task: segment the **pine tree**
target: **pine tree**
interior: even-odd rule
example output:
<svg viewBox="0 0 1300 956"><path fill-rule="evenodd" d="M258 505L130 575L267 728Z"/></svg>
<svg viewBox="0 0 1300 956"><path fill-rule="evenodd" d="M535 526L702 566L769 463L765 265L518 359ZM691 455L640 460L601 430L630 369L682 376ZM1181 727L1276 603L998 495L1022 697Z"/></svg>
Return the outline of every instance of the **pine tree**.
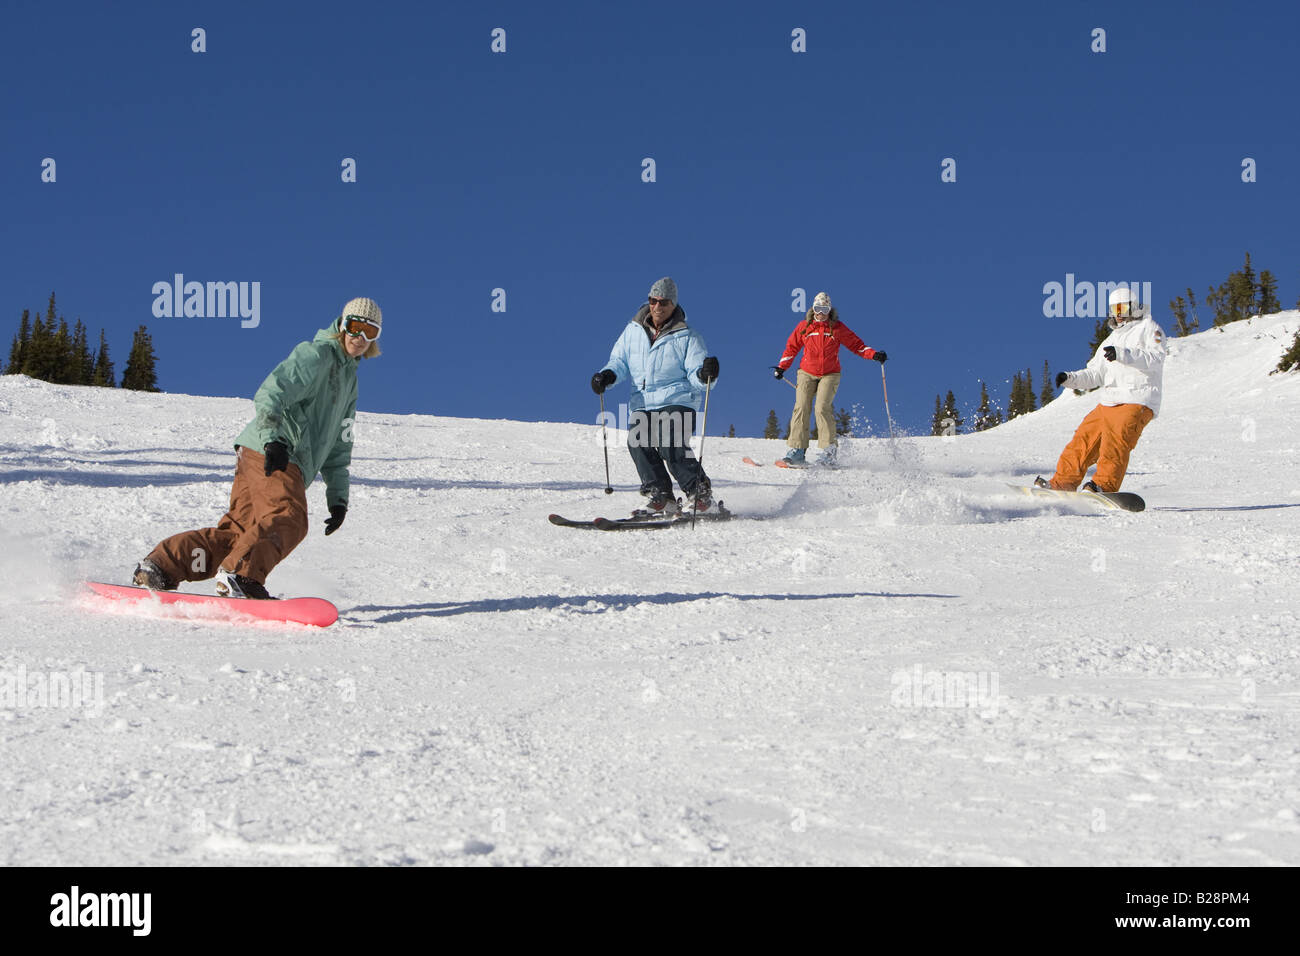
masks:
<svg viewBox="0 0 1300 956"><path fill-rule="evenodd" d="M953 392L949 390L946 396L943 411L945 428L943 433L950 435L959 434L964 421L958 413L955 397Z"/></svg>
<svg viewBox="0 0 1300 956"><path fill-rule="evenodd" d="M1197 310L1197 305L1194 292L1189 286L1186 290L1187 296L1188 308L1191 316L1191 320L1189 326L1189 334L1199 329L1199 318Z"/></svg>
<svg viewBox="0 0 1300 956"><path fill-rule="evenodd" d="M1256 288L1252 277L1248 277L1245 273L1239 271L1231 274L1227 283L1227 298L1228 322L1245 320L1253 315L1256 298Z"/></svg>
<svg viewBox="0 0 1300 956"><path fill-rule="evenodd" d="M1052 401L1055 396L1054 387L1051 376L1049 363L1045 359L1043 370L1043 382L1040 394L1039 401L1040 407L1044 407Z"/></svg>
<svg viewBox="0 0 1300 956"><path fill-rule="evenodd" d="M732 438L736 437L735 434L735 429L734 424L729 426L728 437Z"/></svg>
<svg viewBox="0 0 1300 956"><path fill-rule="evenodd" d="M42 380L50 382L56 381L60 370L60 364L62 357L56 326L56 306L55 295L52 291L47 307L44 324L45 336L41 359L43 366L43 373L39 376ZM66 340L66 323L64 328Z"/></svg>
<svg viewBox="0 0 1300 956"><path fill-rule="evenodd" d="M1089 347L1089 351L1088 356L1089 360L1094 356L1101 345L1110 334L1110 328L1105 320L1098 320L1095 324L1093 337Z"/></svg>
<svg viewBox="0 0 1300 956"><path fill-rule="evenodd" d="M30 340L31 334L30 311L23 309L19 331L13 342L6 370L7 374L21 374L24 363L24 355Z"/></svg>
<svg viewBox="0 0 1300 956"><path fill-rule="evenodd" d="M1181 295L1170 301L1170 308L1175 320L1175 333L1179 336L1185 336L1191 333L1187 318L1187 302Z"/></svg>
<svg viewBox="0 0 1300 956"><path fill-rule="evenodd" d="M1257 278L1252 266L1250 254L1247 250L1243 268L1239 271L1236 289L1237 305L1242 318L1247 318L1255 314L1254 310L1259 297L1259 292Z"/></svg>
<svg viewBox="0 0 1300 956"><path fill-rule="evenodd" d="M1258 293L1259 297L1256 306L1257 313L1261 315L1271 314L1282 310L1277 295L1277 280L1269 270L1263 270L1259 273L1258 286Z"/></svg>
<svg viewBox="0 0 1300 956"><path fill-rule="evenodd" d="M944 434L943 427L943 408L941 396L936 395L934 412L932 418L932 436L940 436Z"/></svg>
<svg viewBox="0 0 1300 956"><path fill-rule="evenodd" d="M31 338L24 352L24 360L21 373L37 380L47 380L49 372L49 356L51 344L44 319L38 314L32 325Z"/></svg>
<svg viewBox="0 0 1300 956"><path fill-rule="evenodd" d="M835 431L838 436L851 436L852 432L852 414L842 407L834 413L835 425Z"/></svg>
<svg viewBox="0 0 1300 956"><path fill-rule="evenodd" d="M1010 390L1007 411L1007 420L1009 421L1023 414L1024 400L1024 384L1019 372L1014 374Z"/></svg>
<svg viewBox="0 0 1300 956"><path fill-rule="evenodd" d="M86 330L82 322L79 318L75 324L72 336L66 377L69 384L82 385L90 385L92 381L94 360L88 346Z"/></svg>
<svg viewBox="0 0 1300 956"><path fill-rule="evenodd" d="M91 384L103 387L115 387L115 372L113 363L110 358L108 347L103 329L101 329L99 349L94 364Z"/></svg>
<svg viewBox="0 0 1300 956"><path fill-rule="evenodd" d="M48 380L60 384L71 384L72 348L72 337L67 326L66 319L60 318L58 330L54 335L52 356L53 370L52 377Z"/></svg>
<svg viewBox="0 0 1300 956"><path fill-rule="evenodd" d="M1205 300L1206 305L1212 309L1214 314L1213 326L1220 327L1232 321L1229 303L1229 298L1227 282L1218 287L1211 285L1206 293Z"/></svg>
<svg viewBox="0 0 1300 956"><path fill-rule="evenodd" d="M156 361L151 339L145 325L141 325L133 336L133 344L125 367L121 385L122 388L146 391L158 391L155 365Z"/></svg>
<svg viewBox="0 0 1300 956"><path fill-rule="evenodd" d="M1032 412L1038 407L1030 370L1026 369L1025 376L1024 397L1025 412Z"/></svg>
<svg viewBox="0 0 1300 956"><path fill-rule="evenodd" d="M67 372L68 356L71 346L66 323L57 319L55 294L51 293L45 316L41 317L38 313L31 327L31 336L23 351L21 373L32 378L49 382L62 382Z"/></svg>
<svg viewBox="0 0 1300 956"><path fill-rule="evenodd" d="M1298 330L1290 347L1283 355L1277 366L1272 374L1280 372L1284 373L1300 366L1300 332ZM1297 303L1297 307L1300 308L1300 303Z"/></svg>
<svg viewBox="0 0 1300 956"><path fill-rule="evenodd" d="M991 404L986 385L981 379L981 392L972 427L975 432L982 432L992 427L992 419Z"/></svg>
<svg viewBox="0 0 1300 956"><path fill-rule="evenodd" d="M780 429L779 420L774 409L769 411L769 415L766 421L763 436L766 439L778 439L780 434Z"/></svg>

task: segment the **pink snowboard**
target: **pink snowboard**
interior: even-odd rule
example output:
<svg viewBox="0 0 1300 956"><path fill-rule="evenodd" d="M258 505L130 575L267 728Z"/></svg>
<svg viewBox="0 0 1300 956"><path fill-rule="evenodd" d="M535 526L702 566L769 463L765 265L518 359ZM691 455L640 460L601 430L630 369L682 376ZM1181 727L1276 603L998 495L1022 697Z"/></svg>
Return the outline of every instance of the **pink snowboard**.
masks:
<svg viewBox="0 0 1300 956"><path fill-rule="evenodd" d="M231 618L248 617L263 620L290 622L323 627L333 624L338 618L337 608L327 600L309 597L280 600L237 599L169 591L152 591L146 588L91 582L86 582L87 587L101 596L130 604L154 604L158 605L191 604L213 609Z"/></svg>

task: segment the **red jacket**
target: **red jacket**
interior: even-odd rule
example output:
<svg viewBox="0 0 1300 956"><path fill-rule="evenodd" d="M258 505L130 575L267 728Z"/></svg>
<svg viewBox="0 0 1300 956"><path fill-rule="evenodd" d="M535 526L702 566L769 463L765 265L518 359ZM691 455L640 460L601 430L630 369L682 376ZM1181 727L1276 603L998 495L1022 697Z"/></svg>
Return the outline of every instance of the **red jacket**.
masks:
<svg viewBox="0 0 1300 956"><path fill-rule="evenodd" d="M819 376L840 372L839 349L842 345L867 360L874 358L875 350L869 347L850 329L839 320L836 311L833 307L826 321L813 321L814 313L810 310L791 333L779 365L782 370L788 369L801 349L805 352L799 368L811 375Z"/></svg>

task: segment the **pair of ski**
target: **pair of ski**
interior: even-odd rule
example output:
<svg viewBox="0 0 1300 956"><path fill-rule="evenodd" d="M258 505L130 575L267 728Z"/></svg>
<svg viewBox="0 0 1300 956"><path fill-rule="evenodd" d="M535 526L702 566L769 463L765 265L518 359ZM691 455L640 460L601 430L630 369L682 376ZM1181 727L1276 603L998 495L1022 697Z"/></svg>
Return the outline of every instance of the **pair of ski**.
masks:
<svg viewBox="0 0 1300 956"><path fill-rule="evenodd" d="M605 531L634 530L690 526L693 522L714 522L730 519L733 515L723 507L723 503L718 501L717 511L698 513L693 516L689 513L678 512L668 515L646 512L639 512L627 518L611 519L600 517L590 520L573 520L557 514L550 514L547 519L554 525L562 527L583 528Z"/></svg>

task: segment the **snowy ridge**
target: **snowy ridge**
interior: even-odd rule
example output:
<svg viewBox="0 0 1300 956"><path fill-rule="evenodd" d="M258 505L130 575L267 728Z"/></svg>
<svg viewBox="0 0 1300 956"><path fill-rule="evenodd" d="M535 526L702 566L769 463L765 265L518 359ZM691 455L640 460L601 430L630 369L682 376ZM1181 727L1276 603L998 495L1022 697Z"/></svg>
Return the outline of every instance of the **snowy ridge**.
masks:
<svg viewBox="0 0 1300 956"><path fill-rule="evenodd" d="M4 864L856 863L861 864L1293 864L1300 861L1299 690L1300 374L1268 375L1300 325L1291 311L1171 341L1163 409L1134 454L1126 486L1149 500L1142 516L1042 506L1005 490L1005 482L1045 475L1092 401L1067 393L1039 411L979 436L847 441L836 473L746 467L779 457L781 442L708 436L703 453L717 493L738 514L768 518L674 531L611 535L552 528L545 514L616 516L636 504L634 471L621 446L610 448L616 495L604 496L599 430L589 425L359 414L351 509L341 533L325 539L322 485L309 489L313 532L267 583L275 594L323 596L340 606L341 621L327 631L114 613L79 590L87 576L120 581L161 536L217 520L230 490L233 439L252 412L248 399L138 394L0 378L0 566L11 586L1 591L0 730L10 784L0 796ZM103 675L99 705L53 700L62 675ZM17 701L14 674L32 685Z"/></svg>

